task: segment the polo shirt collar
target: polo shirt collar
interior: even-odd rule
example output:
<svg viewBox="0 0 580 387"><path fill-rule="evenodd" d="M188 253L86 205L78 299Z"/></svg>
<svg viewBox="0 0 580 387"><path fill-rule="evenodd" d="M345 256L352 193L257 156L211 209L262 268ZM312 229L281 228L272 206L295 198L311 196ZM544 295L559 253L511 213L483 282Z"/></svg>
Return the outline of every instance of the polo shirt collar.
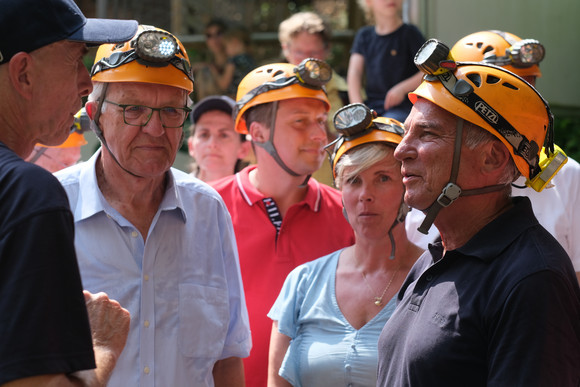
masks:
<svg viewBox="0 0 580 387"><path fill-rule="evenodd" d="M108 204L98 186L96 174L96 163L102 151L102 147L88 160L82 165L79 176L79 196L80 200L77 200L76 208L74 210L74 219L79 220L88 218L100 212L104 212L110 215L118 213ZM174 175L168 170L168 181L167 188L161 203L159 211L168 211L178 209L184 222L187 220L182 199L176 187Z"/></svg>
<svg viewBox="0 0 580 387"><path fill-rule="evenodd" d="M245 201L251 206L265 198L265 196L252 185L249 178L249 173L258 166L252 165L235 174L235 179L236 183ZM321 192L320 183L313 178L310 178L308 182L306 197L297 205L304 204L309 206L312 211L318 212L320 208L321 196Z"/></svg>
<svg viewBox="0 0 580 387"><path fill-rule="evenodd" d="M486 225L473 237L464 245L454 251L463 255L476 257L484 261L488 262L499 256L503 250L509 246L516 239L529 228L536 226L538 222L533 212L530 200L526 197L512 197L512 207Z"/></svg>

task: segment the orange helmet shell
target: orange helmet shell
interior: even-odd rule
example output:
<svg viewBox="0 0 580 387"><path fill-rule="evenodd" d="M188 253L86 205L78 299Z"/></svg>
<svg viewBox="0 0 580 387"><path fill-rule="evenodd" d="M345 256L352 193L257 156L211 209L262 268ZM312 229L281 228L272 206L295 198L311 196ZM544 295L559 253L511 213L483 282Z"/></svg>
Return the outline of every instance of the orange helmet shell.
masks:
<svg viewBox="0 0 580 387"><path fill-rule="evenodd" d="M451 49L451 56L457 61L462 61L485 62L486 57L493 56L501 57L506 55L506 50L510 48L511 44L498 33L491 31L481 31L466 36L459 40ZM512 65L506 65L502 67L516 74L521 77L532 76L540 77L542 75L538 64L527 67L516 67ZM516 42L522 41L521 38L513 34L507 32L503 32L511 39Z"/></svg>
<svg viewBox="0 0 580 387"><path fill-rule="evenodd" d="M456 78L468 82L473 88L475 93L497 112L503 116L519 133L538 145L538 157L543 145L551 120L549 111L544 101L531 85L502 68L481 64L459 64L455 73ZM530 179L530 167L524 158L514 153L513 146L486 121L478 114L457 98L451 94L439 80L424 80L418 88L408 95L410 99L414 104L420 96L445 110L488 131L505 144L521 174ZM481 79L477 83L472 80Z"/></svg>
<svg viewBox="0 0 580 387"><path fill-rule="evenodd" d="M375 129L364 135L349 141L344 141L343 143L337 151L332 164L333 175L336 177L336 165L342 156L343 155L350 150L364 144L377 142L381 142L391 144L396 147L402 140L402 135L401 135L383 130ZM397 120L386 117L378 117L372 120L373 123L378 123L388 125L394 125L403 128L403 124Z"/></svg>
<svg viewBox="0 0 580 387"><path fill-rule="evenodd" d="M271 102L295 98L310 98L317 99L325 103L328 112L330 109L330 103L324 90L307 87L299 83L295 83L286 87L270 90L255 96L240 108L235 119L235 130L242 134L249 134L244 115L247 110L254 106ZM294 69L297 66L287 63L275 63L262 66L253 70L243 78L238 87L236 101L240 101L244 96L263 84L269 82L273 82L281 78L287 78L295 76Z"/></svg>
<svg viewBox="0 0 580 387"><path fill-rule="evenodd" d="M171 86L183 89L189 92L193 92L193 83L191 79L187 77L185 73L170 64L163 67L148 66L140 63L136 60L134 60L115 68L112 68L98 72L92 76L92 81L105 82L137 82L158 84ZM152 29L168 33L167 31L159 28L140 25L136 34L130 41L119 44L104 44L100 46L96 54L95 63L99 62L101 59L110 57L114 53L132 51L134 42L141 32ZM181 51L175 56L184 59L189 63L189 59L185 48L179 39L175 38Z"/></svg>

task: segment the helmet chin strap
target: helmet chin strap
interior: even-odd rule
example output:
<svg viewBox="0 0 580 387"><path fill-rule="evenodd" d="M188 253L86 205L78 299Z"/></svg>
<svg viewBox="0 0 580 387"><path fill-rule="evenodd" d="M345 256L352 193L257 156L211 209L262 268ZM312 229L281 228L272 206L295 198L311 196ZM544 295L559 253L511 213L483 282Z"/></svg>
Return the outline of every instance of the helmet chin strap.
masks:
<svg viewBox="0 0 580 387"><path fill-rule="evenodd" d="M105 98L109 83L105 83L104 87L103 92L99 100L99 103L94 118L91 122L91 128L103 146L107 151L115 162L122 170L131 175L138 178L143 178L143 176L138 175L128 170L122 166L116 157L110 149L105 139L102 131L98 123L102 110L102 108Z"/></svg>
<svg viewBox="0 0 580 387"><path fill-rule="evenodd" d="M278 101L273 101L273 111L271 119L269 139L264 142L254 142L254 144L264 149L276 162L285 172L292 176L297 177L301 175L288 167L281 158L278 153L275 147L273 142L274 138L275 124L278 107ZM305 179L299 186L300 189L306 186L312 174L308 174Z"/></svg>
<svg viewBox="0 0 580 387"><path fill-rule="evenodd" d="M462 136L464 125L464 120L458 116L456 124L456 132L452 165L451 173L449 182L442 190L442 192L437 199L428 209L425 217L417 231L427 235L430 228L439 212L443 207L447 207L452 204L455 200L462 196L478 195L501 190L506 186L502 184L495 185L462 191L460 187L456 183L459 170L459 165L461 153Z"/></svg>

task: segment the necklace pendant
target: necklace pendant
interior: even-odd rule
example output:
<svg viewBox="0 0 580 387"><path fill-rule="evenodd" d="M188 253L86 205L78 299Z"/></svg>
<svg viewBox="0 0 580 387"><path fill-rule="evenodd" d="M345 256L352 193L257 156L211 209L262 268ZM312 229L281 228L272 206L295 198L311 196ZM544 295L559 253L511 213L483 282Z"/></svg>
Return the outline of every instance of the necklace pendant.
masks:
<svg viewBox="0 0 580 387"><path fill-rule="evenodd" d="M382 304L382 298L376 297L375 298L374 304L377 306L381 306Z"/></svg>

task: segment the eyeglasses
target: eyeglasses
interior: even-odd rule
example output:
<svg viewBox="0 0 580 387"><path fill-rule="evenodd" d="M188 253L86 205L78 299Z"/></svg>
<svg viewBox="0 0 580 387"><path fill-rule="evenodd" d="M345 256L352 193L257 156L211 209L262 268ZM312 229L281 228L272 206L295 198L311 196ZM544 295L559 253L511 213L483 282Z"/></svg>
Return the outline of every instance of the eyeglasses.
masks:
<svg viewBox="0 0 580 387"><path fill-rule="evenodd" d="M116 68L136 60L140 63L157 67L162 67L170 64L185 73L189 79L193 82L190 63L186 59L176 56L180 53L183 54L175 37L169 33L157 30L146 30L141 33L131 44L134 49L127 51L114 53L94 64L91 70L91 77L100 72Z"/></svg>
<svg viewBox="0 0 580 387"><path fill-rule="evenodd" d="M234 118L243 107L247 103L259 95L266 92L283 88L298 83L305 87L320 90L332 77L332 70L328 64L324 61L312 58L307 58L294 68L294 76L288 77L282 77L271 82L267 82L253 89L236 102L236 109L233 114Z"/></svg>
<svg viewBox="0 0 580 387"><path fill-rule="evenodd" d="M538 40L532 39L525 39L518 41L513 39L503 31L493 30L491 31L501 36L511 47L507 48L505 52L505 56L492 55L484 58L482 62L493 64L498 66L513 65L514 67L523 68L529 67L537 64L541 62L545 55L545 48Z"/></svg>
<svg viewBox="0 0 580 387"><path fill-rule="evenodd" d="M154 111L159 112L160 119L163 127L168 128L177 128L183 126L189 112L191 112L191 109L187 107L167 107L157 108L141 105L121 104L108 100L103 101L122 108L123 112L124 123L133 126L145 126L150 120Z"/></svg>

